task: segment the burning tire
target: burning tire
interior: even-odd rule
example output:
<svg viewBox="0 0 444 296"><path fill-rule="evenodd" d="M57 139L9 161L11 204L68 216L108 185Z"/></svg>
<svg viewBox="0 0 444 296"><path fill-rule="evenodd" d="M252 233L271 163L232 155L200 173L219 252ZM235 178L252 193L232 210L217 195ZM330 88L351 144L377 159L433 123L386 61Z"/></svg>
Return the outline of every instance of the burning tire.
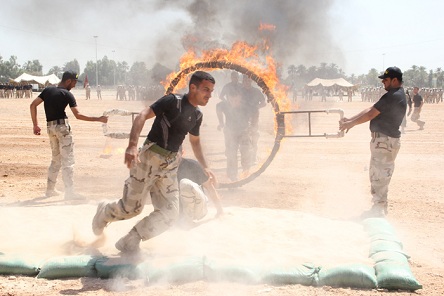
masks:
<svg viewBox="0 0 444 296"><path fill-rule="evenodd" d="M220 188L233 188L242 186L258 177L269 165L279 150L281 141L285 133L285 123L284 116L280 113L278 104L272 91L262 78L254 72L243 66L230 62L216 60L218 61L199 62L194 64L194 65L184 69L177 74L171 81L166 91L166 95L172 93L175 88L183 78L184 78L189 74L197 70L225 69L230 70L234 70L247 76L254 81L260 87L267 98L267 101L272 105L275 115L275 121L277 125L277 129L276 131L274 145L268 157L260 167L245 178L229 183L220 183Z"/></svg>

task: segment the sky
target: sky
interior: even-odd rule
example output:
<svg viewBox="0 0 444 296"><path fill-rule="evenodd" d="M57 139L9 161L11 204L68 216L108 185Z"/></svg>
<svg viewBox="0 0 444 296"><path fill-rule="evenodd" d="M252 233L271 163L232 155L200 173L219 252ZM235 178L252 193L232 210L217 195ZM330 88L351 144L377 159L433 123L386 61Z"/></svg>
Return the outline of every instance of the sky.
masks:
<svg viewBox="0 0 444 296"><path fill-rule="evenodd" d="M273 58L285 67L292 65L318 66L322 63L334 63L348 75L367 74L371 67L381 71L389 66L397 66L405 71L413 65L424 66L428 70L434 70L439 67L444 68L444 59L440 56L444 45L444 19L441 15L444 10L444 2L439 0L406 1L398 0L277 0L273 1L267 0L134 0L130 1L108 0L80 0L74 1L46 0L3 0L0 12L0 56L7 61L13 54L21 65L28 61L38 59L43 66L44 75L52 66L61 66L74 59L79 60L81 72L88 61L95 61L96 55L99 60L105 56L118 62L125 61L131 66L135 61L144 61L149 68L157 62L172 68L176 67L180 57L190 44L202 49L213 47L228 47L237 40L253 43L266 36L270 39ZM260 23L275 25L275 30L267 34L258 30Z"/></svg>

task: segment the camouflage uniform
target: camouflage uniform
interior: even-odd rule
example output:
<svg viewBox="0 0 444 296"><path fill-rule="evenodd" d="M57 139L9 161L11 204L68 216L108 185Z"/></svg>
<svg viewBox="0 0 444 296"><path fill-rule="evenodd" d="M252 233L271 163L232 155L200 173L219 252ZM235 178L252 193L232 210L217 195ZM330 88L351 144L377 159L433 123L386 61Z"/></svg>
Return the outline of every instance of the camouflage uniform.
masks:
<svg viewBox="0 0 444 296"><path fill-rule="evenodd" d="M401 145L400 137L402 132L398 131L406 112L407 104L405 92L403 87L389 89L373 106L376 109L381 113L370 121L370 127L372 138L370 145L371 155L369 174L370 178L372 199L374 205L384 207L387 213L387 201L388 187L394 170L395 160Z"/></svg>
<svg viewBox="0 0 444 296"><path fill-rule="evenodd" d="M177 176L177 170L180 159L176 153L171 157L167 156L163 156L149 149L156 143L149 142L140 149L139 154L140 163L130 169L130 177L125 181L123 195L122 199L108 204L105 210L105 221L110 222L121 220L129 219L140 214L150 195L154 211L137 223L135 227L142 239L146 240L156 236L169 228L178 217L179 211L179 196Z"/></svg>
<svg viewBox="0 0 444 296"><path fill-rule="evenodd" d="M401 146L400 138L395 138L387 136L381 133L372 133L372 139L370 143L371 158L369 172L371 186L372 202L375 203L382 203L386 204L387 202L388 187L394 170L396 158Z"/></svg>
<svg viewBox="0 0 444 296"><path fill-rule="evenodd" d="M129 219L138 215L142 212L148 197L150 197L155 210L136 224L134 228L142 240L147 240L160 234L169 228L179 218L179 190L177 172L180 161L180 157L177 152L185 136L190 133L198 137L203 115L200 110L189 103L186 95L181 99L171 94L163 97L150 106L154 111L156 115L152 128L144 144L139 151L140 162L130 168L130 176L125 182L122 198L116 202L108 203L95 215L99 221L108 223L116 221ZM169 126L165 125L168 121Z"/></svg>
<svg viewBox="0 0 444 296"><path fill-rule="evenodd" d="M73 139L70 126L67 119L59 121L55 120L47 123L47 132L49 137L52 154L52 158L51 163L48 169L47 190L54 190L58 174L61 168L62 170L62 177L65 187L65 192L72 191L73 185L74 156L73 149Z"/></svg>

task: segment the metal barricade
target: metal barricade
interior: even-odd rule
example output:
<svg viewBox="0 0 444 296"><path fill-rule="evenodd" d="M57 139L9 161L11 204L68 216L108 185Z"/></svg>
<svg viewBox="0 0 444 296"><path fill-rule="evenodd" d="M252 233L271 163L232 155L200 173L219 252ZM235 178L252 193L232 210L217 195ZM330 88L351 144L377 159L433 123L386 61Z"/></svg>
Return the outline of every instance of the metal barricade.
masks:
<svg viewBox="0 0 444 296"><path fill-rule="evenodd" d="M333 133L313 134L312 131L312 120L311 115L314 113L324 113L328 114L333 113L339 114L341 120L344 116L344 111L341 109L327 109L323 110L309 110L287 111L281 112L279 113L285 116L285 114L307 114L308 116L308 134L300 135L288 135L284 134L283 137L316 137L335 138L339 138L344 136L344 132L342 131L338 131L337 133Z"/></svg>

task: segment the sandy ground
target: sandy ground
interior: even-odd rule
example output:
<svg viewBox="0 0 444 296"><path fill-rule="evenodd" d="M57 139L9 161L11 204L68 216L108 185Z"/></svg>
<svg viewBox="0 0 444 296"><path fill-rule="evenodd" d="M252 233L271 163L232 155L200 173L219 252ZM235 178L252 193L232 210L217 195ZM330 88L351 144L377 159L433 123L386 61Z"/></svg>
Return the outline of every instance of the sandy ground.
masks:
<svg viewBox="0 0 444 296"><path fill-rule="evenodd" d="M369 151L368 123L354 128L343 138L336 139L314 138L288 138L283 140L279 152L264 172L251 182L239 188L219 190L226 213L221 219L213 219L214 210L194 229L187 231L176 227L154 239L141 244L147 259L194 256L205 254L212 258L237 262L272 262L292 265L308 262L327 267L345 263L372 264L367 257L368 241L357 218L370 204L368 173ZM63 200L63 195L48 199L44 197L46 173L50 160L50 149L44 126L44 106L39 106L39 116L43 132L41 136L33 136L29 111L30 99L0 99L0 222L3 226L0 235L0 252L8 254L20 254L39 260L60 256L83 254L87 251L73 244L73 238L88 242L94 239L90 225L97 203L104 199L113 200L119 198L128 172L123 163L123 152L128 140L104 138L101 124L78 121L68 112L75 139L75 183L78 192L88 197L86 202L68 203ZM424 288L415 293L421 295L444 295L444 236L441 228L444 222L443 185L444 148L441 121L444 109L443 103L435 105L424 105L422 118L426 121L425 130L419 131L413 122L409 122L402 143L389 193L390 202L388 220L393 224L409 255L412 271ZM101 295L369 295L380 295L383 291L323 287L251 285L238 283L210 283L203 281L180 284L148 285L142 280L82 278L61 280L45 280L19 276L1 276L0 281L0 295L58 295L62 294ZM213 169L222 183L227 181L224 171L223 136L216 128L215 105L219 100L215 97L203 110L205 124L202 129L203 146ZM115 92L104 92L102 101L85 99L83 89L74 89L80 111L89 115L100 115L106 110L117 108L138 112L144 103L115 101ZM273 114L268 106L261 110L261 136L259 148L258 167L267 158L274 143ZM302 110L341 108L348 115L353 115L370 105L356 97L352 103L337 102L331 97L327 103L316 101L293 104L292 108ZM106 230L107 238L103 246L94 250L99 254L119 256L113 244L132 227L136 219L111 224ZM337 132L337 115L315 117L312 121L315 132ZM115 132L128 132L131 117L112 116L108 127ZM288 117L294 128L289 133L302 134L307 132L307 120L301 117ZM390 295L408 295L414 293L394 292ZM147 205L144 212L149 213L152 205ZM64 190L59 183L57 189Z"/></svg>

